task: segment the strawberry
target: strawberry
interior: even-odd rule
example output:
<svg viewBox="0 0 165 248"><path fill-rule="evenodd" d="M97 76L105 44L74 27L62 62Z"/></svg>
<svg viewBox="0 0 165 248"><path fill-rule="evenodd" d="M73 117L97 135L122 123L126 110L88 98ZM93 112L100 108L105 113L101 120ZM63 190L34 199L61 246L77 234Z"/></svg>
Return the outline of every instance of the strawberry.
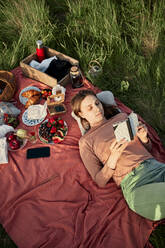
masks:
<svg viewBox="0 0 165 248"><path fill-rule="evenodd" d="M35 136L35 132L31 131L33 132L30 132L31 137L32 136Z"/></svg>
<svg viewBox="0 0 165 248"><path fill-rule="evenodd" d="M55 137L53 140L53 142L56 143L54 144L59 143L59 141L58 137Z"/></svg>
<svg viewBox="0 0 165 248"><path fill-rule="evenodd" d="M56 143L61 143L59 142L63 141L64 138L57 136L59 137L55 136L53 137L53 141L56 145Z"/></svg>
<svg viewBox="0 0 165 248"><path fill-rule="evenodd" d="M50 133L56 133L57 129L55 126L53 126L50 131Z"/></svg>
<svg viewBox="0 0 165 248"><path fill-rule="evenodd" d="M53 117L48 120L51 124L54 124L55 120Z"/></svg>
<svg viewBox="0 0 165 248"><path fill-rule="evenodd" d="M6 135L7 139L8 142L16 138L16 136L12 130L10 133L9 131Z"/></svg>
<svg viewBox="0 0 165 248"><path fill-rule="evenodd" d="M48 129L50 126L51 128L51 123L49 121L47 124Z"/></svg>
<svg viewBox="0 0 165 248"><path fill-rule="evenodd" d="M65 138L61 137L57 136L59 137L55 136L53 138L53 142L56 143L61 143L59 142L64 141L62 140Z"/></svg>
<svg viewBox="0 0 165 248"><path fill-rule="evenodd" d="M59 121L58 119L58 123L62 126L64 126L64 122L61 118Z"/></svg>

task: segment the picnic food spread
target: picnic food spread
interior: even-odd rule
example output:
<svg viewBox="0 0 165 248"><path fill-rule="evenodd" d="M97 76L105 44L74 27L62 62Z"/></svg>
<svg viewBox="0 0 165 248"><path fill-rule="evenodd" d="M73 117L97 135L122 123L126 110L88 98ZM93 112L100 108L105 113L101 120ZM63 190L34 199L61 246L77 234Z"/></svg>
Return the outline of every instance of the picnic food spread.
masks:
<svg viewBox="0 0 165 248"><path fill-rule="evenodd" d="M5 131L8 133L3 137L5 138L3 142L6 142L8 151L16 151L20 149L24 148L28 141L32 141L33 136L36 139L35 135L31 135L32 131L35 134L34 128L38 129L38 140L42 141L43 143L54 144L62 142L67 134L68 129L67 124L59 115L67 112L64 102L65 100L65 93L66 89L57 83L53 87L41 85L41 83L39 87L32 83L28 86L20 90L19 95L19 102L22 104L23 108L22 107L23 113L17 106L17 102L12 99L15 89L15 79L13 74L9 72L2 71L0 90L1 95L4 93L5 87L8 87L8 92L11 87L11 92L7 99L8 100L12 100L12 102L7 102L4 97L5 101L0 104L0 125L4 124L13 127L15 131ZM50 49L51 56L46 59L46 54L48 54L49 50L46 53L46 49L47 48L43 47L42 41L37 41L36 61L33 56L33 63L44 64L48 64L48 66L45 73L56 77L59 81L68 73L70 68L75 64L71 63L78 63L78 61L66 56L59 53L55 51L55 54L52 54L53 50ZM24 124L28 128L18 128L18 126ZM20 62L20 64L24 73L24 68ZM31 64L32 60L27 63ZM71 80L67 77L68 82ZM43 56L40 55L41 50ZM5 161L7 162L7 158Z"/></svg>
<svg viewBox="0 0 165 248"><path fill-rule="evenodd" d="M0 105L0 125L4 124L13 127L14 131L6 129L4 139L2 142L6 142L8 151L16 151L23 148L31 141L36 141L36 133L35 128L38 129L38 139L44 143L52 144L61 143L67 134L68 127L66 122L58 115L65 114L67 110L64 103L65 101L65 96L66 88L56 82L58 81L72 82L74 79L74 84L76 84L76 88L83 86L83 78L81 78L81 83L77 81L80 80L80 71L78 65L78 61L49 48L44 47L42 41L38 40L37 43L36 53L29 59L20 63L22 70L24 74L37 80L38 78L34 75L39 75L39 81L42 75L43 84L48 84L48 88L40 84L39 87L31 83L26 87L20 90L19 95L19 102L23 105L22 111L16 107L18 102L12 101L12 103L5 101L7 100L11 100L14 95L15 87L15 79L13 73L2 71L1 76L0 92L1 96L8 89L8 98L3 97L4 101ZM76 76L69 74L70 68L76 68ZM49 84L47 80L51 81L49 75L56 78ZM18 126L24 124L28 128L18 128ZM3 161L9 162L7 157ZM44 77L39 71L44 72Z"/></svg>
<svg viewBox="0 0 165 248"><path fill-rule="evenodd" d="M25 88L20 92L19 97L20 102L24 105L25 110L22 114L22 122L28 127L36 126L42 122L43 122L38 128L38 139L44 143L54 144L62 142L67 133L67 124L63 119L58 116L53 115L52 117L49 117L49 113L47 110L47 101L46 103L47 98L51 96L52 90L48 88L40 89L34 86L30 86ZM18 150L24 148L28 141L32 142L32 143L36 142L36 137L30 133L36 133L31 129L30 131L25 129L21 128L17 128L20 124L19 116L20 112L13 104L8 105L2 102L3 112L1 120L2 124L8 125L14 128L18 129L13 131L7 131L5 138L4 142L8 143L5 149L8 149L9 152ZM57 94L53 95L53 100L54 102L54 97L58 96L58 91ZM6 157L5 161L8 163L7 154L6 150ZM17 113L13 111L13 107L16 108ZM44 120L47 115L48 119L44 121ZM60 105L56 104L56 107L60 107ZM9 113L5 113L6 110L7 109ZM64 113L59 111L57 113ZM63 102L64 96L61 101ZM40 102L43 104L38 104ZM1 162L4 163L4 160Z"/></svg>

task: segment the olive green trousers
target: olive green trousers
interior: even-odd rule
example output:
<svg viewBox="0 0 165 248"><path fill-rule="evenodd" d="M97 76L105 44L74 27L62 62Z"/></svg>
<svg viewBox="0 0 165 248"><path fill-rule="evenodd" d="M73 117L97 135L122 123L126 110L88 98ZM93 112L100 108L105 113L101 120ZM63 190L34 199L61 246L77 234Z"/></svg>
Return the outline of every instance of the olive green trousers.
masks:
<svg viewBox="0 0 165 248"><path fill-rule="evenodd" d="M131 171L121 182L121 188L126 201L128 205L133 211L142 216L148 219L156 221L165 218L165 164L161 163L156 160L152 158L144 161L136 168Z"/></svg>

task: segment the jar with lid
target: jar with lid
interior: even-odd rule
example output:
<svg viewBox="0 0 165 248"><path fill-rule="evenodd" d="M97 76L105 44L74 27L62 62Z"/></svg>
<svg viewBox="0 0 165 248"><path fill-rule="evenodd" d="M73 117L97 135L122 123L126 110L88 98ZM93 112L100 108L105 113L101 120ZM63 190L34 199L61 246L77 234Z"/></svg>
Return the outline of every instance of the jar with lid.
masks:
<svg viewBox="0 0 165 248"><path fill-rule="evenodd" d="M76 66L72 66L70 70L70 76L72 83L72 88L79 88L83 86L83 77L80 70L78 66L74 65Z"/></svg>
<svg viewBox="0 0 165 248"><path fill-rule="evenodd" d="M44 49L42 40L37 40L39 41L36 41L37 46L36 51L37 58L39 62L42 62L43 59L44 61L45 57L45 50Z"/></svg>

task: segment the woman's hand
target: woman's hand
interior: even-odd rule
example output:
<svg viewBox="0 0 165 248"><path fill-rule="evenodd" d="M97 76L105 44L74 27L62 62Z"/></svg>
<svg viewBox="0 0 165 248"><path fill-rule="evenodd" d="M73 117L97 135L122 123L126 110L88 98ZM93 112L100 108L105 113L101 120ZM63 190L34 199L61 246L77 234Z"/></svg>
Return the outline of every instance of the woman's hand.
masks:
<svg viewBox="0 0 165 248"><path fill-rule="evenodd" d="M123 139L118 142L115 140L117 139L115 139L110 146L111 153L106 163L106 165L110 168L114 170L116 167L117 162L121 154L127 145L128 143L129 142L125 139Z"/></svg>
<svg viewBox="0 0 165 248"><path fill-rule="evenodd" d="M136 132L137 137L141 140L142 143L147 143L148 141L148 136L147 138L148 130L146 126L146 125L141 122L139 122L139 126L137 128L137 134Z"/></svg>

